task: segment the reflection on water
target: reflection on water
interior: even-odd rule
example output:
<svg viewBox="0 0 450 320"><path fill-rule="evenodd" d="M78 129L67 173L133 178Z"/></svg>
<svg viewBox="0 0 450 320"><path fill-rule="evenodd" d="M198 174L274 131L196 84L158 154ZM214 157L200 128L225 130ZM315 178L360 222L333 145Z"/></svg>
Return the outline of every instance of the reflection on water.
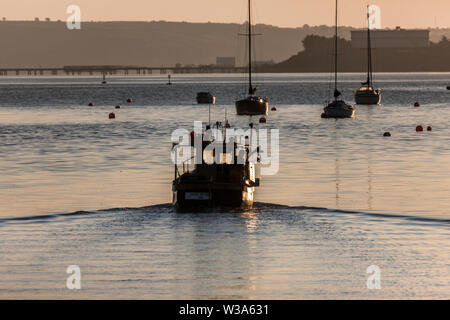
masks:
<svg viewBox="0 0 450 320"><path fill-rule="evenodd" d="M256 232L260 222L259 221L257 212L253 211L255 210L250 210L248 211L247 211L242 214L246 219L245 221L246 225L246 229L248 233L251 233Z"/></svg>
<svg viewBox="0 0 450 320"><path fill-rule="evenodd" d="M372 181L373 177L371 161L371 150L369 150L367 154L368 161L367 162L367 177L368 193L367 208L370 210L374 209L373 208L372 201L373 203L372 186Z"/></svg>
<svg viewBox="0 0 450 320"><path fill-rule="evenodd" d="M336 196L336 204L335 202L336 208L339 208L339 197L340 179L339 164L339 160L340 159L336 158L335 163L335 172Z"/></svg>

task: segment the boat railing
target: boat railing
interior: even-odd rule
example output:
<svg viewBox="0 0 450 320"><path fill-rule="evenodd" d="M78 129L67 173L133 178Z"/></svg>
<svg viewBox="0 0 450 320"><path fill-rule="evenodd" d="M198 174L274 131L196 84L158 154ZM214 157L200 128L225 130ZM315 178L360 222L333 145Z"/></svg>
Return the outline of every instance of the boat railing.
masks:
<svg viewBox="0 0 450 320"><path fill-rule="evenodd" d="M175 165L175 179L179 178L182 175L190 172L190 163L189 163L191 159L190 159L186 161L188 162L183 162L182 164L182 168L178 168L180 167L176 164ZM180 174L180 169L182 169L181 173Z"/></svg>
<svg viewBox="0 0 450 320"><path fill-rule="evenodd" d="M192 156L188 159L183 161L181 165L183 166L180 168L178 164L176 154L178 153L175 153L175 179L177 179L182 175L190 172L190 165L191 161L196 157L194 156ZM182 172L180 174L180 169L182 168ZM174 148L177 148L179 146L174 146Z"/></svg>

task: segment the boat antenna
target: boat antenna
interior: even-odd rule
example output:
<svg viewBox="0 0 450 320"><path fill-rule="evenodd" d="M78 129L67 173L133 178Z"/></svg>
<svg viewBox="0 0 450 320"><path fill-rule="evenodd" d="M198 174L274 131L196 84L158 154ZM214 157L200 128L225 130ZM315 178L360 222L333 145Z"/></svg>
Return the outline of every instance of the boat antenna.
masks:
<svg viewBox="0 0 450 320"><path fill-rule="evenodd" d="M251 18L251 0L248 0L248 15L249 13L248 20L248 37L249 53L248 58L249 58L248 62L249 82L249 95L253 95L254 91L252 85L252 65L251 61L252 49L252 37Z"/></svg>
<svg viewBox="0 0 450 320"><path fill-rule="evenodd" d="M252 143L252 138L254 137L252 137L254 125L251 121L251 123L249 123L250 130L250 134L248 142L247 153L246 163L247 165L250 161L250 147Z"/></svg>
<svg viewBox="0 0 450 320"><path fill-rule="evenodd" d="M368 53L368 69L367 80L367 84L370 88L372 85L372 61L371 44L370 25L370 19L369 4L367 7L367 27Z"/></svg>
<svg viewBox="0 0 450 320"><path fill-rule="evenodd" d="M209 103L208 110L208 121L210 127L211 124L211 103Z"/></svg>

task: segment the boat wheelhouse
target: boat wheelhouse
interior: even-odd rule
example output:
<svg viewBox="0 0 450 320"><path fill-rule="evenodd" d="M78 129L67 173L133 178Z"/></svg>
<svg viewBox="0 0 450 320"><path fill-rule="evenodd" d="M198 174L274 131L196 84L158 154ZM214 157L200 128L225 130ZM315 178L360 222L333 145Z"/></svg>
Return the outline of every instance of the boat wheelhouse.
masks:
<svg viewBox="0 0 450 320"><path fill-rule="evenodd" d="M240 145L233 139L221 141L209 140L204 142L204 135L208 133L196 134L192 132L191 137L191 145L196 153L200 147L201 161L193 165L192 171L191 164L193 157L180 164L175 164L174 180L172 184L173 204L178 211L200 211L210 208L251 208L253 204L255 188L259 187L260 179L257 175L259 171L259 162L254 163L250 162L250 146L247 139L244 145ZM199 146L195 146L196 137L202 141ZM178 148L179 144L173 147Z"/></svg>

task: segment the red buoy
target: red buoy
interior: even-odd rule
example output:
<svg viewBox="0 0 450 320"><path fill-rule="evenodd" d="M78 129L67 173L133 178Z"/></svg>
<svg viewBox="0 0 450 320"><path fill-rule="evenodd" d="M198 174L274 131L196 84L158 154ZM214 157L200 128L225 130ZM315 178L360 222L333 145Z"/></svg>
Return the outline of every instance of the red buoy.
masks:
<svg viewBox="0 0 450 320"><path fill-rule="evenodd" d="M196 132L192 131L191 130L190 137L191 146L194 146L195 140L195 133Z"/></svg>
<svg viewBox="0 0 450 320"><path fill-rule="evenodd" d="M276 107L272 107L271 110L272 111L277 111L277 108Z"/></svg>
<svg viewBox="0 0 450 320"><path fill-rule="evenodd" d="M266 118L265 117L261 117L259 120L259 123L266 123Z"/></svg>
<svg viewBox="0 0 450 320"><path fill-rule="evenodd" d="M89 103L88 106L90 106L90 107L94 106L93 103Z"/></svg>
<svg viewBox="0 0 450 320"><path fill-rule="evenodd" d="M420 103L419 102L415 102L414 105L414 107L420 107Z"/></svg>
<svg viewBox="0 0 450 320"><path fill-rule="evenodd" d="M109 119L115 119L115 114L111 112L109 115Z"/></svg>
<svg viewBox="0 0 450 320"><path fill-rule="evenodd" d="M114 108L118 109L122 108L118 105Z"/></svg>
<svg viewBox="0 0 450 320"><path fill-rule="evenodd" d="M385 137L391 137L391 133L390 132L386 132L382 135Z"/></svg>
<svg viewBox="0 0 450 320"><path fill-rule="evenodd" d="M128 98L127 101L127 103L131 103L134 101L130 98Z"/></svg>
<svg viewBox="0 0 450 320"><path fill-rule="evenodd" d="M432 131L432 127L431 126L427 126L427 131Z"/></svg>
<svg viewBox="0 0 450 320"><path fill-rule="evenodd" d="M416 127L416 132L422 132L424 130L422 126L420 125Z"/></svg>

